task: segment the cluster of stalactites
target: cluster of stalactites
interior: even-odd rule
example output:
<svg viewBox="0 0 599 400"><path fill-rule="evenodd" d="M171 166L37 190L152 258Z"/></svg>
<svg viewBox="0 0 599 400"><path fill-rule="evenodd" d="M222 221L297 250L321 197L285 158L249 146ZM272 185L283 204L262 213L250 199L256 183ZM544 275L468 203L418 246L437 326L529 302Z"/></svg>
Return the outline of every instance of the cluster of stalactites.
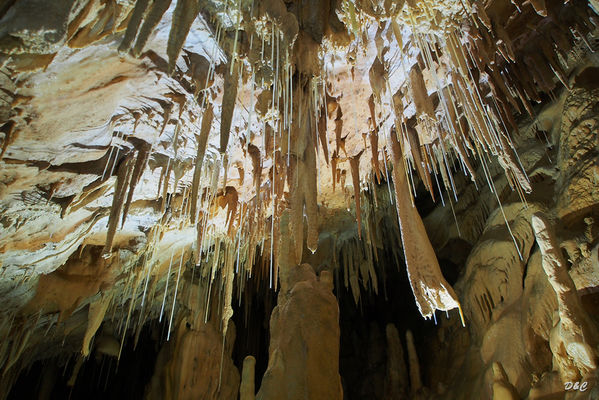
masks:
<svg viewBox="0 0 599 400"><path fill-rule="evenodd" d="M304 245L314 253L318 243L317 170L321 154L331 168L334 186L343 176L339 164L348 161L353 185L358 237L363 239L362 202L360 167L361 152L348 157L342 135L342 111L335 99L327 95L325 76L306 76L295 73L291 58L299 33L297 21L274 1L270 8L261 3L257 10L237 10L234 43L225 45L224 28L217 22L216 38L221 47L228 49L229 60L224 69L225 90L221 107L219 160L213 161L208 172L202 170L213 118L213 104L203 95L200 133L197 137L197 155L191 188L184 188L182 219L196 226L195 263L212 261L212 278L221 267L225 278L223 319L230 319L233 276L243 271L248 277L257 258L256 248L270 255L266 275L271 287L277 287L277 264L281 215L288 206L290 210L290 233L294 239L293 255L296 265L301 262ZM540 42L542 52L519 53L502 20L477 3L467 12L467 33L449 29L442 36L418 34L416 15L410 11L415 5L408 3L403 9L403 16L412 26L411 44L419 49L419 61L413 65L400 65L406 70L407 84L405 88L391 88L387 77L390 66L384 60L385 49L381 48L369 74L373 93L369 100L372 129L369 135L372 159L372 176L381 182L383 173L379 156L379 126L376 112L387 92L395 117L395 131L387 135L382 163L389 182L387 149L391 152L395 199L406 259L415 296L422 314L430 317L435 309L447 310L459 306L455 295L441 274L434 253L413 203L414 170L434 198L436 189L444 202L437 176L458 201L452 174L456 169L455 161L476 180L472 159L478 159L493 191L488 164L495 156L504 168L510 184L521 196L530 190L530 184L516 153L509 132L518 130L512 113L525 110L532 115L531 102L540 100L539 93L553 89L553 74L566 86L564 68L553 46L559 49L564 60L575 33L582 39L589 30L589 10L578 3L560 6L566 13L558 20L573 28L565 31L553 22L542 25L554 28ZM251 158L255 191L253 201L241 204L235 187L227 185L229 139L240 78L249 74L252 78L252 103L249 111L247 140L253 117L261 120L263 144L244 143L244 152ZM141 0L136 3L121 48L139 56L149 36L170 4L169 0L152 2ZM148 149L142 149L135 163L124 160L117 171L117 180L106 248L108 253L124 203L124 221L133 190L148 157ZM169 70L172 74L186 36L199 10L196 0L178 0L168 43ZM359 271L364 282L377 285L371 256L366 256L366 269L350 267L345 275L348 280ZM160 189L163 214L168 210L167 198L173 167L170 162L162 171ZM221 238L212 224L219 208L227 208L227 234ZM396 19L400 7L391 14L390 27L400 49L405 48ZM326 119L334 119L336 147L329 156ZM349 2L351 32L359 32L356 6ZM412 245L418 241L426 250L427 262L418 261ZM416 119L406 119L405 108L412 101L416 111ZM262 179L263 163L272 160L267 182ZM548 9L533 3L539 19L548 14ZM243 48L239 33L243 28L249 36L249 44ZM253 97L254 89L261 92L256 105ZM218 182L222 167L225 177L223 186ZM206 84L216 69L211 63ZM357 299L356 285L347 281ZM255 17L255 24L242 18ZM430 94L432 84L437 101ZM247 57L248 63L240 62L241 57ZM272 73L264 74L265 65ZM585 17L573 21L572 16Z"/></svg>
<svg viewBox="0 0 599 400"><path fill-rule="evenodd" d="M451 172L456 166L451 164L450 148L465 172L476 178L470 159L479 159L488 184L493 187L488 164L495 157L504 169L510 185L522 197L531 190L530 183L516 152L512 137L519 130L513 114L525 112L533 116L532 103L541 102L541 92L550 93L556 86L556 80L568 88L565 70L569 53L575 40L586 41L586 36L593 28L594 14L586 2L533 2L531 6L520 8L514 4L507 6L513 13L498 12L494 4L484 6L476 1L466 12L460 28L450 28L431 33L423 33L418 28L417 15L433 15L428 2L408 3L403 9L402 20L406 20L412 33L407 44L416 48L419 54L417 63L410 66L398 60L408 77L408 88L392 96L396 117L396 129L401 130L404 150L429 191L433 192L430 173L440 174L445 188L457 198ZM373 77L372 72L380 68L381 61L376 59L371 68L371 85L376 99L381 86ZM404 119L404 106L413 101L416 111L415 119L409 120ZM392 20L393 33L401 49L404 45L400 30ZM539 26L535 31L518 29L525 20L528 25ZM425 71L428 82L422 77ZM438 106L434 106L433 99L437 100Z"/></svg>

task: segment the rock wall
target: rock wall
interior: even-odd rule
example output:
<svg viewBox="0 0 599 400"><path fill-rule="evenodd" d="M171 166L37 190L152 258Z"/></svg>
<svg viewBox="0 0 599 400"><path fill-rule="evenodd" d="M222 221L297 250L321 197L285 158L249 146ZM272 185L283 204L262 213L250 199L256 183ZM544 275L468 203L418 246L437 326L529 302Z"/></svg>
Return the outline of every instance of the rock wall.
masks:
<svg viewBox="0 0 599 400"><path fill-rule="evenodd" d="M587 80L594 68L583 68L573 72L571 78L572 90L564 91L555 102L541 109L536 119L524 126L520 139L521 156L526 166L528 155L543 150L545 155L526 167L534 189L529 202L523 203L501 191L502 206L493 210L482 226L480 238L476 239L455 288L464 309L467 322L467 332L461 332L457 322L443 321L431 351L459 355L454 358L445 355L429 368L433 381L442 381L444 388L439 398L457 399L488 398L500 399L591 398L598 397L596 356L597 352L596 331L599 320L594 305L599 294L599 260L594 252L599 242L597 234L597 157L599 146L596 135L589 134L597 124L596 104L599 97L593 80ZM446 229L433 235L450 243L452 235ZM570 388L576 383L588 382L584 393ZM554 245L549 244L545 229L555 233ZM540 211L550 217L541 221L537 216ZM562 300L564 291L569 292L570 300ZM475 215L479 212L475 207L469 211ZM544 141L535 139L541 133ZM540 132L545 125L550 131ZM567 382L573 382L568 391Z"/></svg>

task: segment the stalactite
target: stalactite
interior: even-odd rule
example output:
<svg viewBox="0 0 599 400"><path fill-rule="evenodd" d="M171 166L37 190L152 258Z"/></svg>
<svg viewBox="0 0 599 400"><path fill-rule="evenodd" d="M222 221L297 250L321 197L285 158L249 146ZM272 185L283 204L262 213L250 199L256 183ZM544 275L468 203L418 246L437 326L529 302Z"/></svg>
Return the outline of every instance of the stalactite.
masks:
<svg viewBox="0 0 599 400"><path fill-rule="evenodd" d="M334 151L331 157L331 163L332 183L332 189L334 193L335 191L338 173L338 170L337 166L339 158L336 151Z"/></svg>
<svg viewBox="0 0 599 400"><path fill-rule="evenodd" d="M325 109L323 105L320 111L320 116L318 122L318 134L319 140L323 149L323 152L327 166L329 163L328 144L327 133L327 114Z"/></svg>
<svg viewBox="0 0 599 400"><path fill-rule="evenodd" d="M166 210L169 203L168 192L169 187L170 183L170 179L171 173L173 169L173 165L174 161L169 158L164 176L164 179L162 183L161 201L160 203L161 207L161 211L163 214Z"/></svg>
<svg viewBox="0 0 599 400"><path fill-rule="evenodd" d="M239 186L242 187L244 183L245 175L245 169L240 165L237 166L239 177Z"/></svg>
<svg viewBox="0 0 599 400"><path fill-rule="evenodd" d="M196 135L196 142L197 150L193 176L192 180L191 203L190 213L191 217L191 223L194 225L197 217L197 205L201 172L203 162L209 135L212 124L213 116L213 108L211 103L208 103L202 116L202 120L200 132L200 136Z"/></svg>
<svg viewBox="0 0 599 400"><path fill-rule="evenodd" d="M298 169L298 162L295 156L291 156L290 158L288 170L288 178L290 189L290 205L289 228L294 241L293 253L296 266L301 262L304 238L303 215L304 210L303 191L303 185L299 184Z"/></svg>
<svg viewBox="0 0 599 400"><path fill-rule="evenodd" d="M424 183L433 200L435 200L434 190L431 177L428 166L424 165L425 164L422 157L421 150L421 146L417 132L414 128L410 126L406 126L407 140L410 146L410 152L413 158L416 169L421 179Z"/></svg>
<svg viewBox="0 0 599 400"><path fill-rule="evenodd" d="M16 137L16 133L14 132L16 124L14 120L10 120L0 127L0 132L4 133L4 137L2 143L2 147L0 153L0 161L2 160L7 150L9 145L14 141Z"/></svg>
<svg viewBox="0 0 599 400"><path fill-rule="evenodd" d="M357 226L358 236L361 240L361 233L362 229L361 218L360 184L359 167L359 161L362 154L363 150L356 155L350 158L350 169L352 177L352 182L354 190L354 195L355 209L357 221Z"/></svg>
<svg viewBox="0 0 599 400"><path fill-rule="evenodd" d="M251 143L248 146L248 153L250 156L252 163L252 167L253 181L255 186L256 198L258 202L259 200L260 189L262 169L261 156L260 149L256 146Z"/></svg>
<svg viewBox="0 0 599 400"><path fill-rule="evenodd" d="M115 31L118 26L115 25L119 18L119 10L115 7L104 7L102 11L96 17L95 21L90 22L85 26L77 30L75 34L69 39L68 44L70 48L82 48L104 38Z"/></svg>
<svg viewBox="0 0 599 400"><path fill-rule="evenodd" d="M83 364L86 358L79 356L74 366L70 377L68 381L67 380L67 385L68 387L72 387L75 385L78 375Z"/></svg>
<svg viewBox="0 0 599 400"><path fill-rule="evenodd" d="M368 104L371 117L372 127L373 131L378 129L378 127L375 110L374 94L371 94L368 99Z"/></svg>
<svg viewBox="0 0 599 400"><path fill-rule="evenodd" d="M169 122L173 106L173 104L167 101L160 104L164 110L163 118L163 122L159 134L160 137L163 134L167 124Z"/></svg>
<svg viewBox="0 0 599 400"><path fill-rule="evenodd" d="M93 222L109 214L103 257L100 269L111 268L122 291L112 310L122 348L132 329L138 334L154 316L156 282L166 279L159 320L167 313L169 338L173 321L184 333L188 319L177 291L196 278L211 285L198 296L197 304L213 302L225 342L235 300L241 300L246 279L267 280L275 291L279 277L285 299L291 274L305 269L299 263L325 241L337 210L351 207L351 192L345 187L349 161L359 238L335 232L332 266L323 263L315 269L338 266L356 304L365 291L379 292L379 250L394 240L402 240L409 281L421 315L434 319L436 310L460 309L456 294L443 277L436 256L414 201L419 183L413 169L436 202L436 194L459 216L469 205L454 208L458 193L469 201L477 200L453 175L460 168L478 185L475 167L483 171L490 192L500 201L510 188L522 197L533 188L524 169L535 163L545 163L521 134L528 134L521 113L527 112L535 120L549 99L559 98L562 87L578 86L578 64L595 46L596 0L549 4L544 0L527 2L447 4L451 17L431 3L380 1L293 2L288 0L208 2L197 0L156 0L70 0L73 6L48 54L36 30L6 34L2 47L19 45L3 59L0 84L15 77L14 88L1 89L2 107L12 108L0 129L4 137L0 159L7 156L0 196L11 204L14 191L27 207L27 213L61 206L63 223L97 207ZM113 140L101 178L77 192L81 179L59 176L63 172L96 176L95 144L72 142L65 150L89 152L72 162L53 150L39 159L24 160L22 154L35 147L31 135L48 124L51 112L35 113L47 94L33 83L39 78L61 77L64 61L87 52L106 61L107 69L95 71L99 85L77 93L85 104L85 96L111 97L106 104L121 105L111 118L103 116L105 106L80 115L107 120L105 128ZM548 278L557 295L559 316L549 337L555 367L563 379L576 380L596 373L599 336L578 297L555 239L543 215L531 218ZM127 251L111 252L120 220L122 229L153 148L139 139L152 137L151 129L159 131L153 142L166 150L153 156L151 168L161 168L157 202L142 197L133 206L145 208L129 226L140 239L154 221L142 255L137 254L137 239L129 241ZM71 385L114 296L103 285L90 300L87 327ZM62 248L57 235L1 245L8 248L34 243L39 253L55 250L66 258L80 245L80 256L102 231L84 234ZM37 331L14 328L15 339L0 341L0 364L14 373ZM158 254L171 241L194 241L196 268L186 272L189 256L181 247L176 283L169 282L173 271ZM140 57L153 33L158 33L145 61L92 49L63 52L63 44L74 49L92 44L104 49L126 24L127 29L118 49ZM473 299L488 324L504 323L494 311L504 299L487 286ZM387 326L389 378L396 394L401 345L396 328ZM379 134L394 125L395 129L384 145L391 151L394 196L373 182L390 181L383 146L384 177L379 158ZM501 363L492 363L494 397L514 397ZM177 60L201 7L201 42L183 51L187 68L177 69ZM214 115L212 102L222 95L218 154L207 148ZM245 358L241 399L254 399L254 357ZM422 387L412 335L407 333L413 393ZM583 245L565 242L574 263L592 256L594 238ZM48 266L24 265L22 277L10 279L25 285ZM133 97L144 105L133 111L122 89L127 79L138 92ZM189 136L197 132L197 117L204 108L195 159L189 153ZM366 71L370 82L369 110L356 109L364 89ZM102 198L112 187L107 181L116 167L116 181L110 211ZM1 221L21 233L28 221L8 216ZM163 15L170 19L169 10L174 10L164 59ZM400 231L384 226L388 211L397 212ZM339 183L343 191L331 195L328 178L322 170L322 158L330 166L333 193ZM239 171L239 186L228 186L229 162ZM20 2L9 0L0 11L8 22L11 7L21 7ZM248 160L252 163L253 185L243 185ZM341 104L355 106L345 128ZM58 110L71 96L59 95L50 110ZM455 238L435 232L449 251ZM372 159L360 168L360 157L369 145ZM467 221L468 230L483 232L484 223ZM135 162L125 148L125 140L138 150ZM495 161L505 170L505 180L497 181ZM542 117L536 121L546 129L555 121ZM332 284L327 270L315 282ZM520 159L515 147L523 142L527 153ZM249 97L251 108L235 113L236 103L243 107ZM334 132L327 132L329 117L334 125L335 148L331 147ZM35 167L46 182L34 184ZM11 169L28 173L12 181ZM29 192L36 193L36 204L25 202ZM174 131L171 140L161 140L162 133ZM10 274L14 268L7 263L1 274ZM78 80L67 76L69 91ZM399 246L391 246L397 264ZM152 83L156 84L156 97L150 97ZM26 290L15 285L17 297ZM256 107L254 89L260 93Z"/></svg>
<svg viewBox="0 0 599 400"><path fill-rule="evenodd" d="M172 0L153 0L153 1L147 13L141 26L134 46L132 52L135 57L139 57L143 50L151 34L159 23L162 17L169 7Z"/></svg>
<svg viewBox="0 0 599 400"><path fill-rule="evenodd" d="M199 11L199 0L178 0L172 18L172 23L167 46L168 64L168 72L172 75L174 71L179 55L192 24L196 17Z"/></svg>
<svg viewBox="0 0 599 400"><path fill-rule="evenodd" d="M426 116L430 118L435 118L434 107L432 101L429 96L427 90L421 70L417 63L410 70L409 74L411 93L412 98L414 102L418 116Z"/></svg>
<svg viewBox="0 0 599 400"><path fill-rule="evenodd" d="M233 257L226 257L228 256L226 252L224 256L225 259L222 275L224 280L223 307L221 317L223 332L222 336L223 340L223 353L227 336L227 332L229 327L229 322L233 315L232 298L233 298L234 268ZM225 261L229 258L229 262ZM221 361L221 367L222 365L222 359Z"/></svg>
<svg viewBox="0 0 599 400"><path fill-rule="evenodd" d="M93 10L95 3L94 1L89 1L74 19L68 24L66 39L70 40L73 36L79 29L81 25L86 19L89 15L92 10ZM145 6L142 1L138 8L143 8L147 7L147 0ZM143 14L138 11L139 16Z"/></svg>
<svg viewBox="0 0 599 400"><path fill-rule="evenodd" d="M229 140L231 125L237 97L239 73L239 67L232 69L232 73L229 73L229 69L227 65L224 79L223 96L221 112L220 139L220 153L224 154L227 150ZM231 60L228 62L232 63L235 61Z"/></svg>
<svg viewBox="0 0 599 400"><path fill-rule="evenodd" d="M336 144L336 148L335 153L339 154L342 137L343 122L341 109L340 106L337 110L337 115L334 122L335 122L335 132Z"/></svg>
<svg viewBox="0 0 599 400"><path fill-rule="evenodd" d="M523 170L520 167L515 154L512 150L504 136L500 134L500 140L503 147L503 151L498 156L499 161L506 171L512 172L517 181L519 186L527 193L532 193L532 188L528 179L528 178Z"/></svg>
<svg viewBox="0 0 599 400"><path fill-rule="evenodd" d="M129 183L131 175L131 169L133 162L132 154L130 154L122 160L117 170L116 181L113 198L108 223L108 228L105 245L102 252L102 256L106 258L110 257L112 252L112 245L118 224L123 204L126 197L127 187Z"/></svg>
<svg viewBox="0 0 599 400"><path fill-rule="evenodd" d="M121 226L122 227L125 223L132 200L135 188L139 182L147 165L150 156L151 150L151 145L143 141L143 143L138 151L137 157L131 175L129 187L126 201L124 205Z"/></svg>
<svg viewBox="0 0 599 400"><path fill-rule="evenodd" d="M380 166L378 150L378 130L369 133L368 136L370 140L371 156L372 167L374 175L378 183L380 183L382 179L382 172Z"/></svg>
<svg viewBox="0 0 599 400"><path fill-rule="evenodd" d="M150 0L140 0L135 2L135 6L132 13L127 26L127 30L125 31L125 35L119 47L119 52L125 52L130 50L132 42L134 41L145 14L150 4Z"/></svg>
<svg viewBox="0 0 599 400"><path fill-rule="evenodd" d="M113 291L108 293L102 293L99 299L89 304L88 319L86 330L84 335L81 353L83 357L88 357L90 352L90 344L97 330L103 321L107 310L111 303L113 295Z"/></svg>
<svg viewBox="0 0 599 400"><path fill-rule="evenodd" d="M223 208L226 206L228 210L227 213L226 222L229 226L228 233L231 234L233 229L233 222L237 212L239 197L236 189L232 186L227 186L224 193L221 198L221 207Z"/></svg>
<svg viewBox="0 0 599 400"><path fill-rule="evenodd" d="M304 156L304 165L302 171L298 171L300 180L304 186L305 205L306 209L307 224L306 247L314 253L318 247L319 225L319 220L317 198L318 194L317 185L317 162L315 148L316 144L308 140Z"/></svg>
<svg viewBox="0 0 599 400"><path fill-rule="evenodd" d="M5 376L8 371L18 362L24 352L33 332L33 329L24 329L18 334L17 338L12 340L12 346L4 364L1 371L1 376Z"/></svg>

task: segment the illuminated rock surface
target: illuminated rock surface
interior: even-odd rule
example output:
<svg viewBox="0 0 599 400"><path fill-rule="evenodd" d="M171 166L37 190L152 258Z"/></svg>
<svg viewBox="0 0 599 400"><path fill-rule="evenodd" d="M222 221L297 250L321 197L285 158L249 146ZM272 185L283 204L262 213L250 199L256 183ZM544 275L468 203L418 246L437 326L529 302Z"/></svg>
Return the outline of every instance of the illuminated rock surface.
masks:
<svg viewBox="0 0 599 400"><path fill-rule="evenodd" d="M0 2L0 349L0 398L299 399L598 399L599 288L599 70L596 1L326 0L10 0Z"/></svg>

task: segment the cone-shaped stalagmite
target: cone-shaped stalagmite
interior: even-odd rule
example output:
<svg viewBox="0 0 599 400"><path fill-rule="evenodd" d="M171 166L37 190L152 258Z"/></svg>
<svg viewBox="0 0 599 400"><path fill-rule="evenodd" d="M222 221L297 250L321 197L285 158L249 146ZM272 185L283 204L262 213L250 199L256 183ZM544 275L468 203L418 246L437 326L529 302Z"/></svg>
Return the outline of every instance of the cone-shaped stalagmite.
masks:
<svg viewBox="0 0 599 400"><path fill-rule="evenodd" d="M410 389L411 393L414 394L422 387L422 383L420 373L420 368L419 361L416 349L412 332L408 329L406 332L406 340L408 357L409 365Z"/></svg>
<svg viewBox="0 0 599 400"><path fill-rule="evenodd" d="M387 399L405 399L408 386L408 372L404 358L404 352L397 328L392 324L388 324L386 327L387 351L387 374L385 384L385 394Z"/></svg>
<svg viewBox="0 0 599 400"><path fill-rule="evenodd" d="M296 265L293 259L291 243L292 239L289 234L288 211L281 216L281 227L279 261L281 285L277 300L277 305L272 312L270 322L270 340L268 368L264 375L256 399L260 400L283 399L317 399L340 400L344 397L339 372L339 309L337 301L332 292L333 287L332 276L329 271L322 271L318 277L309 264Z"/></svg>

